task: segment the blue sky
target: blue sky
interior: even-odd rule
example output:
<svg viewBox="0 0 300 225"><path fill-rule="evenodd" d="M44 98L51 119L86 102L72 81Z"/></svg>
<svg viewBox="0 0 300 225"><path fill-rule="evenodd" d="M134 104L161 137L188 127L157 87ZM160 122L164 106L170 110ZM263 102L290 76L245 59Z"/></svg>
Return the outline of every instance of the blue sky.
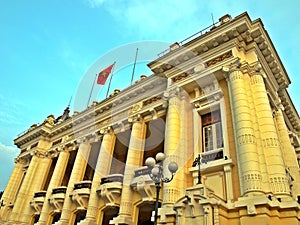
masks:
<svg viewBox="0 0 300 225"><path fill-rule="evenodd" d="M299 44L300 31L298 5L298 1L269 1L247 1L187 0L183 1L175 0L128 1L120 0L35 0L22 1L18 0L1 0L0 5L0 143L0 190L4 189L14 165L13 160L18 154L19 150L12 144L17 135L27 129L34 123L41 123L49 114L53 114L57 117L61 114L72 96L71 110L74 111L74 99L83 80L92 65L102 59L101 57L114 49L117 50L132 43L150 40L169 44L183 39L212 24L211 12L216 20L227 13L234 17L247 10L252 20L261 18L286 69L292 82L288 90L296 108L300 109L299 85L300 81L299 56L300 49ZM112 82L113 86L124 88L130 84L132 64L120 69L114 78L120 83ZM150 71L145 67L145 63L139 63L135 75L135 80L143 73L150 75ZM128 57L134 58L135 52L131 47L128 51ZM163 44L159 48L152 50L158 53L165 49ZM101 96L93 93L93 99L101 100ZM110 62L104 60L102 66L108 66Z"/></svg>

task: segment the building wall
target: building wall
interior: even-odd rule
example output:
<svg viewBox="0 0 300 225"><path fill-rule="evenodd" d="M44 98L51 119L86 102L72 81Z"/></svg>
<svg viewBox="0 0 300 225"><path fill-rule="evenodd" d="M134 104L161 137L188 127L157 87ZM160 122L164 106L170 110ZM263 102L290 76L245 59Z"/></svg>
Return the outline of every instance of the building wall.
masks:
<svg viewBox="0 0 300 225"><path fill-rule="evenodd" d="M51 115L40 125L34 125L26 132L15 139L15 144L22 150L15 161L16 165L1 199L0 221L10 224L67 225L80 224L149 224L154 206L156 195L155 185L149 175L150 170L145 164L146 158L163 151L166 157L162 166L165 177L171 177L166 166L173 161L179 165L172 182L163 183L159 197L158 224L215 224L244 225L256 223L261 224L300 224L300 202L299 149L300 124L298 115L286 90L290 82L282 64L260 20L252 21L245 12L233 19L227 14L219 22L201 35L195 36L184 43L173 43L167 53L148 65L154 74L148 77L143 77L128 89L112 93L109 98L101 102L95 102L85 110L57 120Z"/></svg>

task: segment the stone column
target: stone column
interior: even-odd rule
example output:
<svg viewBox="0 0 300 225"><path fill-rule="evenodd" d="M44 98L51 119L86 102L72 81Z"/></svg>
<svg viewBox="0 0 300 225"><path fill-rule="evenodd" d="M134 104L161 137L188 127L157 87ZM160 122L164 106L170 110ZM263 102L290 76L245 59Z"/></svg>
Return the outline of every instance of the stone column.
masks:
<svg viewBox="0 0 300 225"><path fill-rule="evenodd" d="M23 161L17 158L16 161L15 159L16 164L12 172L8 182L1 199L3 205L0 210L0 220L6 221L8 216L8 205L15 202L14 201L18 190L24 175L24 170L22 162Z"/></svg>
<svg viewBox="0 0 300 225"><path fill-rule="evenodd" d="M185 195L185 189L190 186L187 184L187 180L186 178L190 175L189 168L185 166L188 160L194 157L194 152L193 145L191 144L194 138L193 131L192 126L193 128L192 120L193 114L193 110L191 105L189 96L184 94L183 96L182 94L180 105L181 105L180 110L180 120L181 132L180 137L181 135L179 147L182 151L176 153L176 154L178 158L178 167L179 169L176 173L176 179L178 183L179 195L179 197Z"/></svg>
<svg viewBox="0 0 300 225"><path fill-rule="evenodd" d="M96 191L100 184L101 178L108 175L110 170L113 154L115 143L116 137L114 133L110 127L106 129L105 128L103 138L96 166L95 173L93 178L90 196L88 206L86 217L85 221L80 222L80 225L96 225L96 219L98 206L99 198Z"/></svg>
<svg viewBox="0 0 300 225"><path fill-rule="evenodd" d="M276 129L267 93L261 72L257 72L251 76L251 87L253 92L254 100L258 122L260 132L263 146L264 152L266 159L267 168L269 176L271 188L273 194L281 196L282 195L290 195L290 190L287 179L284 162Z"/></svg>
<svg viewBox="0 0 300 225"><path fill-rule="evenodd" d="M248 71L246 78L248 78L244 80L245 87L245 91L246 91L249 104L249 112L251 116L252 125L254 132L254 133L256 140L256 148L258 156L260 175L261 173L261 190L265 193L270 193L270 187L269 180L265 158L264 151L262 146L262 142L258 123L257 115L255 107L254 98L253 99L254 94L252 89L251 86L251 81L249 73L251 73L253 68L248 68L247 73Z"/></svg>
<svg viewBox="0 0 300 225"><path fill-rule="evenodd" d="M164 170L165 176L169 176L167 165L172 161L178 163L180 154L180 145L182 137L181 116L181 103L179 97L179 90L173 90L169 91L169 102L167 115L166 119L165 140L165 147L164 152L166 156L164 163ZM180 166L173 180L169 183L165 183L163 186L163 207L173 207L173 204L178 200L179 196L178 186L182 177L182 172Z"/></svg>
<svg viewBox="0 0 300 225"><path fill-rule="evenodd" d="M38 168L35 173L33 177L31 177L31 182L29 183L28 190L28 198L21 212L21 220L22 224L27 225L30 220L29 219L31 218L33 211L29 203L32 198L34 197L34 193L38 191L42 190L47 178L52 161L52 159L47 157L41 157L43 158L39 158L39 163ZM36 179L36 178L40 178L41 179Z"/></svg>
<svg viewBox="0 0 300 225"><path fill-rule="evenodd" d="M233 117L233 121L234 131L238 161L238 165L242 195L248 195L257 194L261 192L261 181L262 179L259 167L259 160L256 145L257 140L255 134L253 127L251 114L250 109L251 101L249 101L249 97L247 95L247 90L244 83L249 81L249 77L241 72L239 68L233 68L229 73L228 81L230 101Z"/></svg>
<svg viewBox="0 0 300 225"><path fill-rule="evenodd" d="M31 206L29 204L34 195L34 193L41 190L45 182L46 176L49 170L51 163L51 159L46 157L43 153L37 150L33 154L30 164L19 192L11 214L9 218L9 222L13 223L18 221L22 224L27 225L31 216L32 212ZM37 176L41 179L36 179Z"/></svg>
<svg viewBox="0 0 300 225"><path fill-rule="evenodd" d="M169 96L167 117L166 118L165 141L164 151L166 158L164 161L164 176L169 177L171 176L169 171L167 167L170 162L176 162L179 166L178 170L175 175L173 180L169 183L164 183L162 188L163 194L163 198L162 207L158 211L159 219L158 223L175 224L176 217L176 213L173 209L173 206L180 196L180 192L177 188L183 186L182 182L184 181L184 168L181 160L184 152L181 148L185 145L181 145L181 141L184 141L182 122L182 109L181 105L179 89L176 88L168 91Z"/></svg>
<svg viewBox="0 0 300 225"><path fill-rule="evenodd" d="M128 152L126 161L126 165L124 174L123 187L121 197L119 216L115 218L111 221L110 220L111 224L129 224L129 225L133 224L133 208L132 199L133 191L130 186L130 182L132 181L134 174L134 170L143 165L143 155L146 133L146 126L143 120L138 116L135 118L133 118L133 123Z"/></svg>
<svg viewBox="0 0 300 225"><path fill-rule="evenodd" d="M285 123L282 111L284 106L280 105L278 110L275 113L275 119L279 136L279 140L282 148L284 162L287 168L286 167L289 177L289 185L292 186L292 194L295 199L297 199L297 196L300 196L300 180L299 169L297 161L297 156L294 148L291 143L288 132L288 129Z"/></svg>
<svg viewBox="0 0 300 225"><path fill-rule="evenodd" d="M36 224L41 225L46 225L47 220L49 215L50 207L49 201L48 200L50 197L52 193L52 189L56 187L60 186L63 179L68 162L69 156L69 151L66 151L66 149L64 149L60 152L55 152L57 153L51 157L57 157L57 154L59 154L57 162L50 181L49 184L46 195L44 204L43 205L38 223Z"/></svg>
<svg viewBox="0 0 300 225"><path fill-rule="evenodd" d="M91 147L90 145L84 137L82 140L78 140L79 144L79 147L78 152L75 159L74 165L72 170L67 188L64 202L63 206L60 220L55 224L58 225L68 225L71 217L72 205L72 200L70 196L70 195L74 188L74 184L77 182L81 181L83 179L87 163L90 152Z"/></svg>

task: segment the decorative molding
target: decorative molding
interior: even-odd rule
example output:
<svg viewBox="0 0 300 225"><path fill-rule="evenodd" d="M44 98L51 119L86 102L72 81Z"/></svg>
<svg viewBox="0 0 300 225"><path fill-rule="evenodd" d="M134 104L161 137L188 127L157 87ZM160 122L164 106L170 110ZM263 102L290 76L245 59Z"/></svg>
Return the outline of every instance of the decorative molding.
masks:
<svg viewBox="0 0 300 225"><path fill-rule="evenodd" d="M279 146L279 142L278 138L264 138L266 139L262 139L263 145L266 149L267 148L278 147Z"/></svg>
<svg viewBox="0 0 300 225"><path fill-rule="evenodd" d="M14 159L15 164L16 163L19 163L23 165L28 165L29 163L29 158L25 157L19 157L18 155L18 157Z"/></svg>
<svg viewBox="0 0 300 225"><path fill-rule="evenodd" d="M60 150L59 152L58 148L54 148L56 149L51 149L46 152L45 155L46 157L50 158L54 158L58 157Z"/></svg>
<svg viewBox="0 0 300 225"><path fill-rule="evenodd" d="M238 143L239 145L252 144L256 144L256 137L252 134L243 134L239 136L238 139Z"/></svg>
<svg viewBox="0 0 300 225"><path fill-rule="evenodd" d="M113 131L113 130L111 126L106 126L108 127L105 127L100 130L100 134L104 134L103 135L112 133Z"/></svg>
<svg viewBox="0 0 300 225"><path fill-rule="evenodd" d="M204 70L204 69L212 66L229 58L233 56L232 51L229 51L212 59L200 65L197 65L192 69L188 71L185 71L174 77L172 79L173 82L177 82L187 77L191 74L195 73L196 72L200 72Z"/></svg>
<svg viewBox="0 0 300 225"><path fill-rule="evenodd" d="M156 96L155 96L142 102L142 107L144 107L153 103L161 99L162 99L162 95L158 95Z"/></svg>
<svg viewBox="0 0 300 225"><path fill-rule="evenodd" d="M47 157L46 153L38 150L35 150L30 153L32 156L37 156L39 158L43 158Z"/></svg>
<svg viewBox="0 0 300 225"><path fill-rule="evenodd" d="M128 121L129 123L140 122L144 119L143 118L140 114L134 114L136 115L132 115L128 117Z"/></svg>
<svg viewBox="0 0 300 225"><path fill-rule="evenodd" d="M243 176L244 184L245 184L244 188L245 192L247 192L257 190L261 190L261 184L262 176L260 174L254 173L248 173L250 174L246 174Z"/></svg>
<svg viewBox="0 0 300 225"><path fill-rule="evenodd" d="M270 179L271 187L274 193L290 193L290 188L288 186L288 181L287 177L281 177L277 176L279 177L271 177Z"/></svg>
<svg viewBox="0 0 300 225"><path fill-rule="evenodd" d="M210 67L229 58L233 56L232 51L229 51L225 53L210 60L206 62L207 67Z"/></svg>
<svg viewBox="0 0 300 225"><path fill-rule="evenodd" d="M191 74L187 72L183 72L181 73L175 77L172 78L173 83L174 82L177 82L189 76Z"/></svg>
<svg viewBox="0 0 300 225"><path fill-rule="evenodd" d="M139 102L137 103L131 107L130 112L129 110L129 115L136 113L141 109L142 109L143 105L143 102Z"/></svg>

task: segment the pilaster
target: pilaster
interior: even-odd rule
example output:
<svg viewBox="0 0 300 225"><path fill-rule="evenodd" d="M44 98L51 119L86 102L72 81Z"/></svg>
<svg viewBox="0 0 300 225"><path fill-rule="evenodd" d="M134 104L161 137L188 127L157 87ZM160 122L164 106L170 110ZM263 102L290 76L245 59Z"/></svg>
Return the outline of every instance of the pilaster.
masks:
<svg viewBox="0 0 300 225"><path fill-rule="evenodd" d="M133 122L132 129L129 146L127 157L125 170L124 174L123 187L121 197L119 216L113 219L110 223L113 224L133 224L132 217L133 219L133 206L132 197L133 191L130 186L132 180L134 175L134 170L142 166L143 155L146 133L146 125L143 120L143 119L139 117L133 118Z"/></svg>

